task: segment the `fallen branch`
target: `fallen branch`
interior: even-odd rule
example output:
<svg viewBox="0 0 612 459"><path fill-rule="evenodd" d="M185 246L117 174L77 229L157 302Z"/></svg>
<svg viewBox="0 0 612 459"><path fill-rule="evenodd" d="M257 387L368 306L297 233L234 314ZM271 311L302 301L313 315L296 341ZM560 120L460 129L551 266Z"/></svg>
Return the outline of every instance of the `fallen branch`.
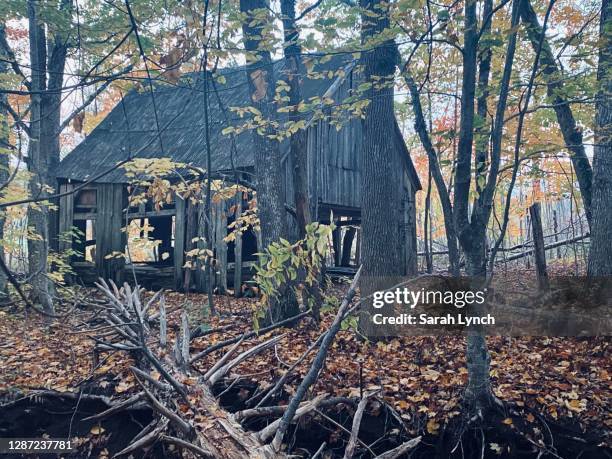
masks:
<svg viewBox="0 0 612 459"><path fill-rule="evenodd" d="M292 364L276 383L258 403L255 407L256 408L260 407L282 387L288 378L298 365L299 365L303 362L310 352L320 344L324 338L325 334L323 332L315 342L313 342L297 361Z"/></svg>
<svg viewBox="0 0 612 459"><path fill-rule="evenodd" d="M233 418L237 421L241 422L254 417L269 416L281 416L287 409L288 405L277 405L279 406L259 407L239 411L233 414ZM318 406L320 408L328 406L332 406L338 404L346 404L354 406L356 401L347 397L330 397L320 402ZM304 406L307 402L302 402L299 406Z"/></svg>
<svg viewBox="0 0 612 459"><path fill-rule="evenodd" d="M231 369L250 357L262 351L271 347L280 341L285 335L276 336L245 351L228 363L224 365L213 373L208 379L209 385L214 385L218 381Z"/></svg>
<svg viewBox="0 0 612 459"><path fill-rule="evenodd" d="M135 373L133 373L136 380L141 387L151 403L152 407L162 415L171 421L187 436L191 438L195 437L195 431L194 427L184 420L176 413L172 411L160 402L145 386Z"/></svg>
<svg viewBox="0 0 612 459"><path fill-rule="evenodd" d="M192 364L196 361L217 350L237 342L240 340L246 340L258 335L262 335L268 332L297 321L311 314L310 308L309 310L292 317L266 327L260 329L256 331L251 331L243 334L243 335L225 340L205 349L191 358L190 363Z"/></svg>
<svg viewBox="0 0 612 459"><path fill-rule="evenodd" d="M141 392L120 403L110 407L110 408L102 412L92 416L83 419L83 421L98 420L112 415L131 407L141 401L145 398L145 394Z"/></svg>
<svg viewBox="0 0 612 459"><path fill-rule="evenodd" d="M114 455L113 457L115 457L128 454L132 452L150 445L156 442L160 438L161 434L166 428L168 424L167 420L160 422L158 426L149 433L143 436L138 440L133 442L125 448Z"/></svg>
<svg viewBox="0 0 612 459"><path fill-rule="evenodd" d="M229 325L223 326L216 328L206 329L208 330L203 330L201 326L195 329L190 336L190 340L216 333L222 333L230 330L236 327L233 323Z"/></svg>
<svg viewBox="0 0 612 459"><path fill-rule="evenodd" d="M243 340L242 338L237 342L226 352L224 356L220 359L203 375L202 380L205 382L220 368L229 360L235 351L240 345Z"/></svg>
<svg viewBox="0 0 612 459"><path fill-rule="evenodd" d="M189 450L199 456L208 459L215 459L213 454L194 444L179 438L171 436L166 435L162 435L161 440L174 444Z"/></svg>
<svg viewBox="0 0 612 459"><path fill-rule="evenodd" d="M312 400L301 407L294 412L294 416L292 416L292 420L297 420L306 414L310 412L315 410L318 406L327 396L327 394L321 394ZM258 440L264 443L274 434L281 425L283 418L281 418L271 423L266 427L257 433L256 436Z"/></svg>
<svg viewBox="0 0 612 459"><path fill-rule="evenodd" d="M331 326L324 337L318 352L308 372L290 402L287 410L280 420L272 445L274 451L279 452L285 434L306 392L316 380L321 369L326 359L328 350L341 327L341 324L352 300L355 296L362 269L360 266L343 300Z"/></svg>
<svg viewBox="0 0 612 459"><path fill-rule="evenodd" d="M359 403L357 409L353 418L352 425L351 433L349 441L345 449L344 459L351 459L354 455L357 444L357 441L363 415L366 407L370 397L364 397Z"/></svg>
<svg viewBox="0 0 612 459"><path fill-rule="evenodd" d="M378 456L374 459L395 459L399 457L417 446L420 442L422 437L420 436L406 442L401 445Z"/></svg>
<svg viewBox="0 0 612 459"><path fill-rule="evenodd" d="M171 386L163 383L155 379L150 375L144 371L134 366L130 366L130 370L153 385L157 389L163 391L170 390Z"/></svg>

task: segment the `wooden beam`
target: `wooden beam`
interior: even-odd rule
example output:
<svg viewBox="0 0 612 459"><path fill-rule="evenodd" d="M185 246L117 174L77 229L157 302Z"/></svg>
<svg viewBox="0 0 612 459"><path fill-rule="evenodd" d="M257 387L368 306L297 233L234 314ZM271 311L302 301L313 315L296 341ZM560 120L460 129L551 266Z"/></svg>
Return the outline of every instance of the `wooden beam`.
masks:
<svg viewBox="0 0 612 459"><path fill-rule="evenodd" d="M233 280L234 296L238 299L241 295L242 271L242 235L241 231L236 231L234 250L234 275ZM242 213L242 203L243 199L242 192L240 191L236 194L235 201L235 218L237 221Z"/></svg>
<svg viewBox="0 0 612 459"><path fill-rule="evenodd" d="M185 202L178 194L175 198L175 223L174 246L174 279L175 287L177 290L181 288L183 281L184 249L185 251Z"/></svg>
<svg viewBox="0 0 612 459"><path fill-rule="evenodd" d="M218 289L220 294L224 294L227 290L227 244L224 239L227 234L227 226L226 201L222 199L213 205L215 214L214 218L215 226L215 247L216 263L215 268L216 286Z"/></svg>
<svg viewBox="0 0 612 459"><path fill-rule="evenodd" d="M96 265L99 276L105 279L112 279L120 285L123 281L125 259L120 255L125 252L126 234L122 229L124 224L124 215L123 211L126 203L126 196L123 184L102 184L98 184L97 197L98 217L95 224L96 232Z"/></svg>
<svg viewBox="0 0 612 459"><path fill-rule="evenodd" d="M146 211L130 212L127 217L131 219L136 218L150 218L168 216L172 216L176 214L176 209L163 209L156 211Z"/></svg>
<svg viewBox="0 0 612 459"><path fill-rule="evenodd" d="M60 185L60 193L66 194L60 198L59 205L59 249L60 253L67 251L72 249L72 238L67 236L69 232L71 232L74 225L74 196L71 192L74 186L73 184L68 183Z"/></svg>
<svg viewBox="0 0 612 459"><path fill-rule="evenodd" d="M541 291L545 291L549 289L549 281L547 271L545 249L544 239L541 218L541 214L540 203L534 203L529 209L530 213L534 243L534 252L537 276L539 288Z"/></svg>

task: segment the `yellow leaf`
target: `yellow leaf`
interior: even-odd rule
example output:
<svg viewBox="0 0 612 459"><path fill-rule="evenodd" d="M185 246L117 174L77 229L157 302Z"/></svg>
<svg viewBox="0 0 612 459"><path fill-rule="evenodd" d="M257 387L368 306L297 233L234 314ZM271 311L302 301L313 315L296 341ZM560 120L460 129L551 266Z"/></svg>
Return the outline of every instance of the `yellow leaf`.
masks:
<svg viewBox="0 0 612 459"><path fill-rule="evenodd" d="M508 425L512 425L513 423L512 419L511 418L507 418L503 420L502 423Z"/></svg>
<svg viewBox="0 0 612 459"><path fill-rule="evenodd" d="M99 426L93 426L89 432L95 435L99 435L106 431L105 430L103 427Z"/></svg>
<svg viewBox="0 0 612 459"><path fill-rule="evenodd" d="M429 434L436 435L440 426L439 423L436 422L433 418L429 420L426 427Z"/></svg>

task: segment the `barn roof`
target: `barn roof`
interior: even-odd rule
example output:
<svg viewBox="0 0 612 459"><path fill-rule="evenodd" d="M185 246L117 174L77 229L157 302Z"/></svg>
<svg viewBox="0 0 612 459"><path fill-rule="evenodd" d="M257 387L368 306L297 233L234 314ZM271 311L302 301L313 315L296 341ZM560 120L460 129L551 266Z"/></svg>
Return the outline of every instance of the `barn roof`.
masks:
<svg viewBox="0 0 612 459"><path fill-rule="evenodd" d="M72 150L61 162L57 174L58 178L80 181L87 181L102 174L126 158L145 158L170 157L173 161L206 167L206 151L204 121L204 73L190 73L182 77L176 84L158 83L154 85L154 98L147 89L130 91L83 141ZM217 70L217 74L223 75L225 82L218 78L213 86L209 81L209 125L212 166L213 172L253 167L252 133L244 132L234 137L236 149L232 148L232 138L221 131L230 124L240 124L240 119L229 107L244 107L251 105L247 78L244 66ZM325 74L330 70L336 70L347 64L347 57L338 56L324 63L320 60L315 67L318 77L304 77L303 98L323 96L338 77ZM106 183L127 182L122 169L116 169L95 181ZM408 169L416 188L421 189L418 177L406 149ZM279 75L283 71L284 60L279 60L273 66L275 74ZM157 125L162 133L158 135Z"/></svg>

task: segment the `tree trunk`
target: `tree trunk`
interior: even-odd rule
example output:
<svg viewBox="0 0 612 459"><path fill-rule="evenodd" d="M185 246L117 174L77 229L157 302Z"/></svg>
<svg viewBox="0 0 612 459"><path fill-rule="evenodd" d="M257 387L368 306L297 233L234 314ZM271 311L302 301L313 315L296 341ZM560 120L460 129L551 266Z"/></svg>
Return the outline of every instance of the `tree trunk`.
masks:
<svg viewBox="0 0 612 459"><path fill-rule="evenodd" d="M549 284L547 271L544 239L542 225L540 203L535 203L529 208L531 219L532 230L534 245L534 255L537 277L540 291L547 291L549 288Z"/></svg>
<svg viewBox="0 0 612 459"><path fill-rule="evenodd" d="M281 238L287 238L287 224L282 182L282 169L279 142L268 137L274 133L268 123L254 131L254 157L256 180L258 215L260 222L262 247L258 250L262 250ZM262 15L262 11L268 11L269 6L266 0L240 0L240 11L246 14L246 18L242 25L243 37L245 49L251 54L246 70L252 102L255 108L261 112L264 123L272 118L273 98L275 87L274 71L270 54L264 43L266 31L264 29L269 23L270 18L266 14ZM278 300L270 302L270 319L273 323L298 314L298 305L292 289L288 285L283 292L279 292Z"/></svg>
<svg viewBox="0 0 612 459"><path fill-rule="evenodd" d="M284 38L285 76L289 85L289 105L294 107L291 113L294 121L299 122L304 116L296 109L302 98L301 88L303 83L302 79L301 46L299 42L299 34L295 20L295 0L281 0L281 11L283 19ZM290 155L292 159L293 171L294 199L300 240L305 237L306 232L305 228L312 220L310 212L310 205L308 191L307 168L307 133L305 129L300 129L290 137Z"/></svg>
<svg viewBox="0 0 612 459"><path fill-rule="evenodd" d="M369 50L362 52L362 62L365 82L372 84L365 94L369 101L362 124L363 135L361 173L362 211L362 231L363 235L361 253L363 268L361 287L361 295L365 296L382 289L390 287L402 273L402 265L397 243L400 239L399 210L401 206L398 183L400 183L399 171L401 171L400 159L393 142L388 141L395 136L394 91L392 80L397 60L397 49L393 39L380 43L379 34L389 27L388 6L379 0L361 0L360 5L365 11L361 18L362 24L362 45ZM360 320L360 328L366 336L374 336L374 326L367 310ZM372 77L381 77L386 79L386 83L381 84Z"/></svg>
<svg viewBox="0 0 612 459"><path fill-rule="evenodd" d="M522 0L520 12L522 21L526 24L529 38L533 49L537 52L542 40L540 60L544 76L547 82L547 92L553 106L566 147L570 151L570 156L577 178L588 222L591 224L591 211L593 172L583 144L582 131L577 125L569 102L563 95L563 77L557 65L555 57L546 38L542 39L542 29L537 16L529 0Z"/></svg>
<svg viewBox="0 0 612 459"><path fill-rule="evenodd" d="M431 274L433 271L433 256L431 252L430 241L430 233L429 229L431 225L430 225L429 221L431 216L431 202L432 180L431 166L430 164L428 175L427 191L425 203L424 218L423 228L424 242L424 250L426 266L426 272Z"/></svg>
<svg viewBox="0 0 612 459"><path fill-rule="evenodd" d="M487 222L480 218L474 219L470 222L468 218L471 175L471 166L474 132L474 101L475 97L478 36L477 3L467 1L465 5L464 43L460 132L457 153L457 165L455 173L454 218L462 250L466 258L466 270L470 280L470 289L481 290L486 282L486 234ZM463 398L469 413L482 415L494 399L491 389L489 369L490 365L490 357L487 348L484 330L480 327L470 327L467 334L467 345L466 354L468 374L468 384ZM471 314L481 315L481 305L472 305Z"/></svg>
<svg viewBox="0 0 612 459"><path fill-rule="evenodd" d="M49 75L46 93L41 97L41 112L43 116L41 123L41 143L40 147L43 151L42 155L48 158L47 184L53 189L53 193L58 192L57 171L60 160L60 133L62 94L63 79L67 53L67 44L61 35L57 34L53 36L53 40L49 47L51 53L48 57L47 70ZM59 213L54 209L50 209L48 222L49 240L50 249L57 252L59 248L58 234L59 230ZM56 209L59 203L59 198L52 201Z"/></svg>
<svg viewBox="0 0 612 459"><path fill-rule="evenodd" d="M8 98L6 94L0 94L0 186L6 186L9 179L9 160L11 152L9 136L10 132L8 122L8 112L5 107L8 102ZM0 256L4 259L5 255L4 234L5 215L7 211L3 210L0 213ZM4 294L6 293L7 281L6 275L0 269L0 302L4 301ZM9 64L4 60L5 56L0 56L0 78L4 78L9 73ZM1 40L5 41L5 27L4 23L0 23L0 30Z"/></svg>
<svg viewBox="0 0 612 459"><path fill-rule="evenodd" d="M488 351L485 334L481 326L468 328L466 339L466 361L468 373L468 381L464 397L464 403L469 414L483 416L493 405L495 399L492 392L490 378L490 355ZM485 246L476 242L469 251L465 251L467 273L470 278L470 288L474 291L483 289L485 284L486 264ZM469 312L476 316L481 316L485 313L483 305L472 304ZM483 241L485 239L477 236L477 240Z"/></svg>
<svg viewBox="0 0 612 459"><path fill-rule="evenodd" d="M411 99L415 117L414 127L427 154L431 173L437 189L442 208L449 255L449 270L452 275L457 276L460 274L460 257L457 245L457 236L454 219L453 210L448 189L444 180L438 160L437 152L434 148L429 135L423 114L418 87L408 72L404 72L404 79L408 87L411 94Z"/></svg>
<svg viewBox="0 0 612 459"><path fill-rule="evenodd" d="M31 75L31 88L32 92L30 104L30 136L28 150L29 169L32 176L30 180L30 192L33 197L47 197L48 176L49 168L48 147L42 145L43 143L52 140L41 137L48 132L43 130L43 106L41 92L46 89L46 43L45 30L38 17L38 2L34 0L29 0L27 5L29 25L30 59L32 68ZM47 278L48 266L48 208L44 204L32 205L28 208L28 225L32 232L28 239L28 258L30 281L33 291L33 299L41 304L45 312L53 312L53 305L49 289L49 282Z"/></svg>
<svg viewBox="0 0 612 459"><path fill-rule="evenodd" d="M588 273L592 276L612 276L612 96L612 5L609 0L603 0L600 27L600 44L598 80L600 86L596 102L596 117L593 177L592 223L591 238L591 247L588 263Z"/></svg>

